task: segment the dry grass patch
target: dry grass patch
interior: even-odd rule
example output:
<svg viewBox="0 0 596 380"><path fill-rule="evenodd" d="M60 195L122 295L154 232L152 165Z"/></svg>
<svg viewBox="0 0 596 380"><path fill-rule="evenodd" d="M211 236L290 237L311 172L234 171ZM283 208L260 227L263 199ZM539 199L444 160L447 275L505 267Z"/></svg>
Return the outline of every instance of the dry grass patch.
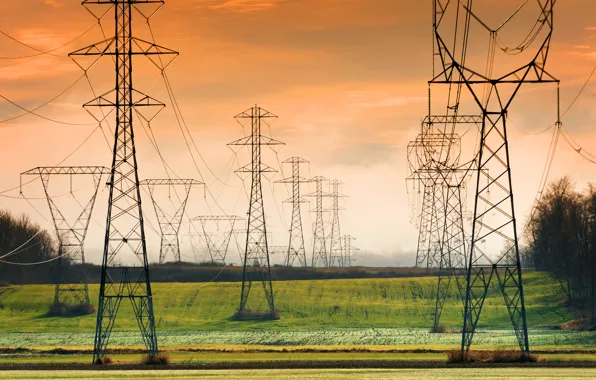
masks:
<svg viewBox="0 0 596 380"><path fill-rule="evenodd" d="M112 364L113 362L112 358L107 355L105 355L96 359L95 363L93 364L98 365L103 365Z"/></svg>
<svg viewBox="0 0 596 380"><path fill-rule="evenodd" d="M143 357L141 361L142 366L143 365L166 365L170 364L170 360L168 355L165 353L159 353L155 354L149 354Z"/></svg>

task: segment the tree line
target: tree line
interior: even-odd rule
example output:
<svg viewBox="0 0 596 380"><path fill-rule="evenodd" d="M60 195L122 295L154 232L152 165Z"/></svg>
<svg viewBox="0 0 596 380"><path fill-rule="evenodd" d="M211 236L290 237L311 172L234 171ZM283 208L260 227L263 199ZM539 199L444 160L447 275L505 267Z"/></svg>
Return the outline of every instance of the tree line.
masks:
<svg viewBox="0 0 596 380"><path fill-rule="evenodd" d="M25 215L15 216L7 210L0 210L0 283L25 283L32 280L36 283L50 281L51 260L57 256L56 243L50 233L42 228ZM37 265L30 265L32 263L48 262L47 264Z"/></svg>
<svg viewBox="0 0 596 380"><path fill-rule="evenodd" d="M591 326L596 324L596 188L590 184L584 191L578 191L568 176L549 184L537 205L527 227L527 235L529 242L526 252L526 258L536 269L550 272L560 283L565 292L570 303L585 313Z"/></svg>

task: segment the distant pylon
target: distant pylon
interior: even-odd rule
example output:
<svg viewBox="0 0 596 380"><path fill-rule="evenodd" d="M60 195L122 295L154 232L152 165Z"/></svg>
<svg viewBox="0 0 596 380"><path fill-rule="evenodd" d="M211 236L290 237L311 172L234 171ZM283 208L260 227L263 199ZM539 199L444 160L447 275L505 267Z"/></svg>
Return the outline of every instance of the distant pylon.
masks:
<svg viewBox="0 0 596 380"><path fill-rule="evenodd" d="M285 266L292 266L295 259L299 260L301 266L305 267L308 266L305 251L300 204L306 201L300 196L300 184L309 181L305 178L300 176L300 165L309 162L299 157L292 157L282 162L292 165L292 176L281 180L276 181L276 183L288 183L292 184L292 197L283 203L292 203L292 217L290 231L289 243L285 260Z"/></svg>
<svg viewBox="0 0 596 380"><path fill-rule="evenodd" d="M323 191L323 182L327 180L321 176L316 176L308 181L315 183L316 188L314 192L306 195L306 196L315 198L315 209L314 211L316 215L313 232L313 247L312 266L314 267L320 263L325 267L329 267L329 259L327 255L326 242L324 229L323 212L324 212L323 205L323 198L325 194Z"/></svg>
<svg viewBox="0 0 596 380"><path fill-rule="evenodd" d="M207 250L211 261L216 263L225 264L230 241L234 231L234 226L237 221L244 220L238 216L228 215L204 215L193 218L192 221L199 221L203 232L203 236L206 242ZM216 243L207 230L206 223L209 222L217 222L219 231L219 222L227 222L229 229L225 229L223 233L223 238L221 242Z"/></svg>
<svg viewBox="0 0 596 380"><path fill-rule="evenodd" d="M266 123L263 119L278 117L256 105L234 117L243 126L242 121L250 119L251 127L251 134L227 145L232 146L251 146L252 162L237 170L240 173L250 173L252 178L251 187L250 203L248 214L247 235L244 258L243 280L238 315L242 315L245 310L253 281L260 281L263 286L271 318L275 315L274 295L271 280L270 258L268 245L264 205L262 193L261 178L263 173L271 173L276 171L262 162L261 149L263 145L271 146L284 145L284 143L262 135L261 122Z"/></svg>
<svg viewBox="0 0 596 380"><path fill-rule="evenodd" d="M329 262L329 267L336 266L344 267L344 254L342 248L342 238L340 228L339 212L341 209L339 205L339 198L346 196L339 193L339 187L342 183L336 179L330 180L331 186L331 193L325 195L332 198L332 204L331 208L332 214L332 221L330 239Z"/></svg>
<svg viewBox="0 0 596 380"><path fill-rule="evenodd" d="M354 259L352 256L352 252L360 250L352 245L352 241L356 240L355 238L348 234L347 235L343 235L343 250L344 254L343 259L343 267L351 267L354 261Z"/></svg>
<svg viewBox="0 0 596 380"><path fill-rule="evenodd" d="M159 262L161 264L165 262L167 256L171 254L177 262L181 261L179 241L179 232L185 210L192 187L198 185L204 185L203 182L192 179L148 179L140 182L140 185L147 186L159 224L161 235L161 240ZM177 186L183 186L184 190L184 194L179 200L180 203L173 215L168 214L163 207L159 206L156 198L155 189L156 186L168 186L170 202L171 200L171 188Z"/></svg>
<svg viewBox="0 0 596 380"><path fill-rule="evenodd" d="M58 240L58 257L55 275L55 290L54 305L83 304L89 304L88 284L85 263L84 244L101 179L103 175L110 174L110 169L98 166L59 166L57 167L38 167L22 173L20 175L39 175L41 179L56 232L56 236ZM81 205L82 210L75 219L71 220L61 212L49 189L51 176L68 176L70 180L70 189L72 196L72 177L82 175L92 177L93 185L91 196L85 205ZM69 262L78 264L80 269L76 279L65 275L64 270Z"/></svg>

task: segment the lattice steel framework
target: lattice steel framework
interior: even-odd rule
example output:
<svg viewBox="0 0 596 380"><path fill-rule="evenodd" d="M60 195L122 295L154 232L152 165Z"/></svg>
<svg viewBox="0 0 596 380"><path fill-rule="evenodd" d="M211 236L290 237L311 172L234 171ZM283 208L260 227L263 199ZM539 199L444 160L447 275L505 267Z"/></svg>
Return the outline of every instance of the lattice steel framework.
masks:
<svg viewBox="0 0 596 380"><path fill-rule="evenodd" d="M250 203L248 213L247 235L245 249L242 287L238 315L242 315L245 311L253 281L260 281L263 286L271 317L275 315L274 295L271 280L270 255L267 237L266 223L261 181L263 173L274 173L275 170L262 162L261 146L280 146L286 144L266 136L262 135L262 123L266 123L266 119L278 117L256 105L234 117L244 127L244 122L249 121L251 125L251 134L247 136L228 144L228 146L250 146L252 159L250 163L237 170L238 173L250 173L252 178L251 185Z"/></svg>
<svg viewBox="0 0 596 380"><path fill-rule="evenodd" d="M348 234L344 235L343 236L343 250L344 254L343 258L343 262L342 266L345 267L351 267L354 261L352 255L354 251L358 251L360 249L353 246L352 242L356 240L355 238Z"/></svg>
<svg viewBox="0 0 596 380"><path fill-rule="evenodd" d="M305 250L300 204L306 202L301 196L300 188L300 184L309 181L305 178L300 176L300 165L310 162L299 157L291 157L281 163L291 164L292 168L292 176L276 181L276 183L288 183L292 185L292 197L283 203L292 203L292 219L291 219L289 243L284 265L288 266L292 266L295 260L298 259L300 265L304 267L308 266Z"/></svg>
<svg viewBox="0 0 596 380"><path fill-rule="evenodd" d="M535 0L539 10L539 16L529 38L513 49L500 47L506 53L522 52L535 42L540 41L538 51L527 64L501 76L492 76L492 66L482 75L468 67L465 61L471 22L490 33L491 53L494 57L498 31L511 17L497 29L491 29L472 12L471 2L452 2L448 0L433 0L433 24L435 51L441 66L439 73L428 83L433 84L463 85L469 91L482 113L482 123L479 148L476 160L476 186L470 250L466 262L467 267L466 292L461 345L462 352L469 350L491 281L495 276L505 301L520 348L524 352L529 352L529 346L523 285L516 224L506 123L507 111L523 83L559 82L545 71L553 27L553 9L556 0ZM456 36L453 46L446 42L446 32ZM479 242L488 242L488 249L482 249ZM481 178L486 178L488 185L482 183ZM501 250L493 251L500 246ZM455 31L453 20L455 16Z"/></svg>
<svg viewBox="0 0 596 380"><path fill-rule="evenodd" d="M56 167L38 167L21 173L21 177L25 175L35 175L40 177L54 225L58 244L58 258L55 270L55 290L54 305L85 304L90 304L88 290L87 276L85 266L84 244L100 184L102 176L111 173L110 169L99 166L60 166ZM75 197L72 191L72 176L90 176L93 182L92 192L89 200L84 204L79 204L82 210L73 220L69 220L60 210L56 201L50 193L50 179L55 176L68 176L70 180L70 193ZM77 264L80 270L74 283L72 277L66 275L65 261ZM63 257L68 259L63 261Z"/></svg>
<svg viewBox="0 0 596 380"><path fill-rule="evenodd" d="M326 239L325 235L323 215L324 211L323 204L323 197L329 195L323 191L323 185L326 180L323 176L315 176L308 181L315 184L315 192L305 195L308 197L315 197L315 211L316 216L313 231L313 245L312 266L315 267L320 262L323 266L328 267L329 265L329 258L327 254Z"/></svg>
<svg viewBox="0 0 596 380"><path fill-rule="evenodd" d="M147 179L140 182L140 185L147 186L154 208L157 218L161 234L161 239L159 261L160 264L164 263L167 257L171 255L177 262L181 262L179 238L179 233L186 207L192 187L205 184L203 182L192 179ZM171 189L183 188L184 192L181 198L179 196L179 204L173 215L166 212L164 207L159 205L156 199L157 197L155 191L156 186L168 186L169 200L173 204L171 197Z"/></svg>
<svg viewBox="0 0 596 380"><path fill-rule="evenodd" d="M224 264L225 262L229 245L234 230L235 222L244 220L241 217L229 215L204 215L193 218L192 221L199 221L203 232L203 236L206 242L207 250L211 261ZM215 242L211 235L207 230L207 222L213 222L217 223L219 231L219 222L228 223L229 228L225 229L223 234L223 238L220 243Z"/></svg>
<svg viewBox="0 0 596 380"><path fill-rule="evenodd" d="M444 195L443 187L444 183L443 170L457 164L460 156L452 153L459 150L460 137L452 133L446 134L436 130L433 125L442 118L438 116L427 116L422 123L422 130L415 140L411 141L407 148L408 160L411 174L405 182L411 182L414 189L423 192L420 217L416 262L416 267L425 267L429 270L440 266L441 249L445 219L444 208Z"/></svg>
<svg viewBox="0 0 596 380"><path fill-rule="evenodd" d="M115 34L105 40L78 50L69 55L85 72L103 56L111 56L115 65L115 88L84 105L85 109L101 123L107 116L104 112L104 108L115 110L115 137L109 187L108 207L94 347L94 363L98 363L105 354L122 299L128 298L131 302L146 350L151 355L158 353L158 348L147 254L133 125L133 113L149 122L163 109L164 104L133 88L133 56L147 56L162 72L179 53L133 36L132 29L134 9L148 22L164 2L156 0L85 0L82 4L99 21L113 10ZM140 269L136 270L129 264L125 264L125 260L140 264ZM101 111L99 116L92 110Z"/></svg>
<svg viewBox="0 0 596 380"><path fill-rule="evenodd" d="M413 173L407 180L419 181L418 187L424 187L424 198L422 204L421 225L419 241L419 248L424 247L417 255L417 262L420 267L421 259L427 259L427 269L434 267L439 269L433 331L439 331L441 313L454 274L463 303L463 279L462 274L465 267L465 235L463 213L463 200L464 196L462 192L469 178L469 174L474 165L473 160L463 165L459 164L461 153L461 138L455 131L457 125L468 124L479 128L482 121L481 115L428 115L423 121L421 134L408 147L410 167Z"/></svg>
<svg viewBox="0 0 596 380"><path fill-rule="evenodd" d="M330 180L331 192L326 195L332 199L332 205L330 210L332 213L332 219L330 239L329 262L329 267L335 266L344 267L344 252L342 246L342 238L340 230L340 221L339 214L340 210L344 210L339 206L339 199L346 196L339 193L339 188L342 183L337 179Z"/></svg>

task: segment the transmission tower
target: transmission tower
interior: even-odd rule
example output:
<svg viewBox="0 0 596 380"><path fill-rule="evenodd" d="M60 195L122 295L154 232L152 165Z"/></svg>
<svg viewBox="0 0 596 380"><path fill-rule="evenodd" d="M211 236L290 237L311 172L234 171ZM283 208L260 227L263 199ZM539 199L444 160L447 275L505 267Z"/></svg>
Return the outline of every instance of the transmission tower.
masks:
<svg viewBox="0 0 596 380"><path fill-rule="evenodd" d="M323 197L328 194L323 192L323 183L327 180L321 176L316 176L308 181L315 183L315 192L305 195L308 197L315 197L315 209L314 211L316 215L313 232L313 247L312 266L315 267L320 263L325 267L329 267L329 259L327 255L326 241L324 229L323 212L324 212L323 205Z"/></svg>
<svg viewBox="0 0 596 380"><path fill-rule="evenodd" d="M425 198L423 199L421 219L427 224L421 223L419 242L419 248L425 247L426 251L417 253L417 263L422 258L427 260L427 269L432 266L439 269L433 331L439 331L441 313L446 299L452 278L454 274L463 303L464 298L462 273L465 266L465 238L463 218L463 191L474 163L473 160L463 165L459 164L461 153L461 137L453 131L458 124L471 124L479 128L483 117L474 115L428 115L423 121L421 134L408 147L409 160L413 173L408 179L418 181L418 186L424 187Z"/></svg>
<svg viewBox="0 0 596 380"><path fill-rule="evenodd" d="M158 350L145 236L133 125L133 112L149 123L165 105L133 88L133 56L146 55L162 72L179 53L133 36L133 9L137 11L147 22L164 3L158 0L86 0L81 3L99 21L113 9L115 34L100 42L68 54L86 73L97 60L106 55L111 56L115 65L115 88L84 105L87 111L101 123L107 117L102 110L107 107L115 110L115 139L109 184L109 195L105 237L94 347L94 363L98 363L106 353L107 347L122 299L128 298L131 302L148 355L155 355ZM129 261L141 264L140 271L125 265ZM102 111L99 116L90 110Z"/></svg>
<svg viewBox="0 0 596 380"><path fill-rule="evenodd" d="M171 254L177 262L181 262L179 240L179 233L187 203L192 187L198 185L204 185L203 182L192 179L147 179L140 182L140 185L147 186L159 224L161 235L161 243L160 248L159 263L163 264L168 256ZM174 204L171 197L171 189L175 191L179 187L183 187L184 191L183 196L179 198L179 204L173 215L169 214L165 211L165 207L158 205L155 190L156 186L167 186L168 192L168 199L170 203Z"/></svg>
<svg viewBox="0 0 596 380"><path fill-rule="evenodd" d="M282 162L292 165L292 175L291 177L276 181L276 183L288 183L292 184L292 197L283 203L292 203L292 218L291 222L289 243L285 263L286 266L291 266L296 258L299 260L301 266L305 267L308 266L305 251L300 204L305 202L300 193L300 184L309 181L305 178L300 176L300 165L309 162L299 157L292 157Z"/></svg>
<svg viewBox="0 0 596 380"><path fill-rule="evenodd" d="M205 239L209 256L212 262L224 264L232 235L234 232L234 226L237 221L244 220L238 216L220 215L204 215L191 219L194 221L199 221L201 224L203 235ZM227 222L229 225L229 229L225 229L221 243L216 243L207 231L207 222L216 222L219 230L219 222Z"/></svg>
<svg viewBox="0 0 596 380"><path fill-rule="evenodd" d="M434 133L429 127L428 123L423 122L422 132L414 140L409 143L407 148L408 160L411 174L405 181L413 183L413 188L423 193L419 227L419 234L416 259L416 267L424 267L428 270L439 267L444 215L442 211L444 203L441 179L441 169L440 162L444 161L439 157L444 150L458 141L447 137L440 133Z"/></svg>
<svg viewBox="0 0 596 380"><path fill-rule="evenodd" d="M342 238L340 230L339 211L342 210L339 205L339 198L346 196L339 193L339 187L342 183L336 179L330 180L331 189L331 193L329 193L325 196L331 197L332 201L331 212L332 210L332 219L330 239L329 264L330 267L335 266L344 267L344 253L342 247Z"/></svg>
<svg viewBox="0 0 596 380"><path fill-rule="evenodd" d="M358 251L359 249L353 246L352 247L352 242L356 239L350 235L348 233L347 235L343 235L343 250L344 254L343 258L343 262L342 266L345 267L351 267L354 261L352 254L354 251Z"/></svg>
<svg viewBox="0 0 596 380"><path fill-rule="evenodd" d="M469 350L490 284L495 277L504 298L521 352L529 352L529 346L523 285L516 224L506 123L508 110L523 83L559 83L545 69L553 28L553 8L556 0L537 0L539 14L531 36L518 46L512 48L499 45L498 35L500 28L516 15L518 11L497 29L491 29L468 7L460 2L455 3L444 0L434 0L433 7L434 54L440 58L441 68L429 83L465 86L482 112L482 123L479 148L475 159L476 187L470 249L465 262L467 267L466 276L465 302L461 346L462 354ZM490 53L486 75L482 75L467 66L466 57L469 42L471 22L489 34ZM537 40L540 46L529 62L508 73L496 77L492 75L494 55L497 45L504 53L517 54L525 51ZM455 44L447 43L446 32L459 37ZM480 242L487 242L488 249L482 249ZM486 178L488 185L483 184L481 178ZM459 93L455 105L459 107ZM463 29L463 34L459 35L457 31ZM452 18L446 16L455 16L455 25Z"/></svg>
<svg viewBox="0 0 596 380"><path fill-rule="evenodd" d="M59 166L55 167L38 167L21 173L21 175L39 175L41 180L54 225L58 242L58 257L55 275L55 290L54 305L82 304L86 305L90 304L88 290L87 276L85 266L84 244L97 194L102 176L111 172L108 168L97 166ZM50 178L56 176L69 177L70 183L70 193L80 206L82 210L72 221L60 210L56 201L50 193ZM83 205L76 199L72 188L73 176L84 176L91 177L94 186L89 200ZM80 270L74 283L72 277L68 275L73 271L64 267L71 263L77 264Z"/></svg>
<svg viewBox="0 0 596 380"><path fill-rule="evenodd" d="M261 146L277 146L284 145L284 143L262 135L262 123L266 123L266 119L278 117L256 105L234 117L244 127L243 122L250 121L251 127L251 134L227 145L232 146L251 146L252 162L236 171L240 173L250 173L252 177L250 200L248 215L247 235L244 258L243 280L238 315L241 316L245 310L253 281L261 281L269 308L269 313L272 318L275 314L274 297L271 279L270 256L267 238L264 204L262 193L261 178L263 173L272 173L276 171L262 162Z"/></svg>

